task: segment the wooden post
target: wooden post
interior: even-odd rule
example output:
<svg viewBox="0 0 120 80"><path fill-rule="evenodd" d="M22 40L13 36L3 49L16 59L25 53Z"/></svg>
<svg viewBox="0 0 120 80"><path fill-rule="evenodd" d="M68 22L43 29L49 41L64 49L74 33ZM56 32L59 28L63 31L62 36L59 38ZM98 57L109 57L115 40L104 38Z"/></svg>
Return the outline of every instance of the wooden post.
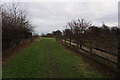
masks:
<svg viewBox="0 0 120 80"><path fill-rule="evenodd" d="M82 49L82 45L80 43L80 49Z"/></svg>
<svg viewBox="0 0 120 80"><path fill-rule="evenodd" d="M62 42L62 35L61 37L61 44Z"/></svg>
<svg viewBox="0 0 120 80"><path fill-rule="evenodd" d="M56 34L56 41L58 41L58 36Z"/></svg>
<svg viewBox="0 0 120 80"><path fill-rule="evenodd" d="M90 39L90 54L92 54L92 41Z"/></svg>
<svg viewBox="0 0 120 80"><path fill-rule="evenodd" d="M120 68L120 38L118 41L118 51L117 62L117 66L119 70Z"/></svg>
<svg viewBox="0 0 120 80"><path fill-rule="evenodd" d="M66 36L65 38L65 45L66 43Z"/></svg>
<svg viewBox="0 0 120 80"><path fill-rule="evenodd" d="M118 51L117 62L117 66L119 70L120 68L120 1L118 4L118 28L117 32L118 44Z"/></svg>
<svg viewBox="0 0 120 80"><path fill-rule="evenodd" d="M120 32L118 32L118 49L117 62L117 66L119 70L120 68L120 35L119 34Z"/></svg>
<svg viewBox="0 0 120 80"><path fill-rule="evenodd" d="M80 49L82 49L82 43L80 39Z"/></svg>
<svg viewBox="0 0 120 80"><path fill-rule="evenodd" d="M71 45L71 37L70 39L70 47Z"/></svg>
<svg viewBox="0 0 120 80"><path fill-rule="evenodd" d="M79 45L77 41L77 48L79 48Z"/></svg>

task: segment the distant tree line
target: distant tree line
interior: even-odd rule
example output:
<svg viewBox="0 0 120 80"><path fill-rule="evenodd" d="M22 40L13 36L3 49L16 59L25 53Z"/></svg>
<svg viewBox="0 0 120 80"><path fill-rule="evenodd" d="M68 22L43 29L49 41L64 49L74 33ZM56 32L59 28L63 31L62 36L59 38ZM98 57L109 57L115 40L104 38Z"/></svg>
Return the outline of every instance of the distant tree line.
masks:
<svg viewBox="0 0 120 80"><path fill-rule="evenodd" d="M103 44L105 43L109 43L107 44L111 43L116 44L117 42L117 36L120 35L120 30L117 26L111 27L108 26L103 23L101 27L95 26L90 23L92 22L87 22L86 20L82 19L81 20L79 19L75 21L75 20L72 21L67 24L66 28L63 32L63 37L66 38L71 38L79 42L82 40L80 39L85 40L90 40L98 42L102 42Z"/></svg>
<svg viewBox="0 0 120 80"><path fill-rule="evenodd" d="M22 42L26 39L31 37L32 36L33 28L32 24L30 22L27 17L27 11L22 8L21 3L18 3L14 2L12 3L8 3L4 5L2 5L2 49L4 50L6 49L14 46L21 43Z"/></svg>
<svg viewBox="0 0 120 80"><path fill-rule="evenodd" d="M60 37L68 39L70 38L78 42L79 43L84 43L83 39L84 40L89 40L97 42L99 44L110 44L117 45L118 39L117 40L118 36L119 34L120 36L120 29L116 26L110 27L103 23L102 26L97 26L93 25L90 21L86 21L85 19L77 19L79 20L74 20L70 22L69 21L66 27L65 25L65 28L62 33L60 30L53 31L52 33L42 34L43 37L54 37L54 38L58 37L56 38Z"/></svg>
<svg viewBox="0 0 120 80"><path fill-rule="evenodd" d="M41 36L44 37L52 37L56 38L57 37L62 36L62 32L59 30L55 30L57 31L53 31L52 33L43 34L43 32Z"/></svg>

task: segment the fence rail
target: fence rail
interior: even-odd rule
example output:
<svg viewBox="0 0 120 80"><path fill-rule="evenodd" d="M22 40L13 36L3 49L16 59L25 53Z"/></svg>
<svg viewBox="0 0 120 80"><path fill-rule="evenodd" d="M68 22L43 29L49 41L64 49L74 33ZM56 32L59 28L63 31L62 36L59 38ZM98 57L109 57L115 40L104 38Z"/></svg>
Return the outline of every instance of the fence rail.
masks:
<svg viewBox="0 0 120 80"><path fill-rule="evenodd" d="M92 54L97 57L101 59L106 61L115 66L115 67L120 73L120 68L119 63L120 65L119 61L120 63L119 59L120 55L115 53L110 52L103 49L97 48L99 47L94 47L93 45L94 41L86 40L80 40L85 42L88 43L89 43L89 45L85 44L83 44L74 40L70 39L72 38L66 39L68 38L63 38L61 39L64 44L70 47L75 47L73 48L79 49L90 54ZM104 55L103 54L109 55L115 59L116 60L109 59L108 57L104 57ZM115 47L117 48L116 44ZM100 51L98 52L95 52L96 51ZM101 52L103 53L99 53L100 52ZM100 54L99 56L98 53ZM102 57L101 54L103 55ZM113 46L112 44L111 46Z"/></svg>

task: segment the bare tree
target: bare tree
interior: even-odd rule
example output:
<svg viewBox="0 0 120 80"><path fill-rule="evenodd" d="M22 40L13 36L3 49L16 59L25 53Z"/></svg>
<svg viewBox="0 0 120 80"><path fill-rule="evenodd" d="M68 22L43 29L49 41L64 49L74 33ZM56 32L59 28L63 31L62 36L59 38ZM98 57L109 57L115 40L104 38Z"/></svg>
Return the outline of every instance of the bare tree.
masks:
<svg viewBox="0 0 120 80"><path fill-rule="evenodd" d="M2 33L3 39L2 37L3 41L3 49L7 47L10 47L20 43L21 41L25 39L30 37L31 35L32 37L33 28L32 24L30 22L27 18L27 11L25 10L21 7L21 3L12 2L12 3L7 4L3 6L2 7Z"/></svg>
<svg viewBox="0 0 120 80"><path fill-rule="evenodd" d="M73 20L72 22L69 22L67 27L72 31L73 35L71 35L75 38L74 39L78 41L83 38L83 35L86 29L92 25L91 23L86 21L83 19L80 20L79 18L77 21Z"/></svg>

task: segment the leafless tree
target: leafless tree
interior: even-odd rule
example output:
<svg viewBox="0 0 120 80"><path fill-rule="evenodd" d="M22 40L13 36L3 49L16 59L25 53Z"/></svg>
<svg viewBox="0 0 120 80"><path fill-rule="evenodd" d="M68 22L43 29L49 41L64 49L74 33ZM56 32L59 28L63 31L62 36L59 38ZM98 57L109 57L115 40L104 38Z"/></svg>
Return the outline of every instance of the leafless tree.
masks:
<svg viewBox="0 0 120 80"><path fill-rule="evenodd" d="M3 39L2 37L3 41L3 49L7 47L10 47L20 43L21 41L25 39L30 37L32 35L33 27L27 17L27 11L22 8L21 3L15 2L11 2L13 3L4 4L6 5L2 6L2 33Z"/></svg>
<svg viewBox="0 0 120 80"><path fill-rule="evenodd" d="M73 35L71 35L75 38L74 39L78 41L83 38L83 35L86 29L92 25L91 23L86 21L83 19L80 20L79 18L77 21L73 20L72 22L69 22L67 27L72 31Z"/></svg>

